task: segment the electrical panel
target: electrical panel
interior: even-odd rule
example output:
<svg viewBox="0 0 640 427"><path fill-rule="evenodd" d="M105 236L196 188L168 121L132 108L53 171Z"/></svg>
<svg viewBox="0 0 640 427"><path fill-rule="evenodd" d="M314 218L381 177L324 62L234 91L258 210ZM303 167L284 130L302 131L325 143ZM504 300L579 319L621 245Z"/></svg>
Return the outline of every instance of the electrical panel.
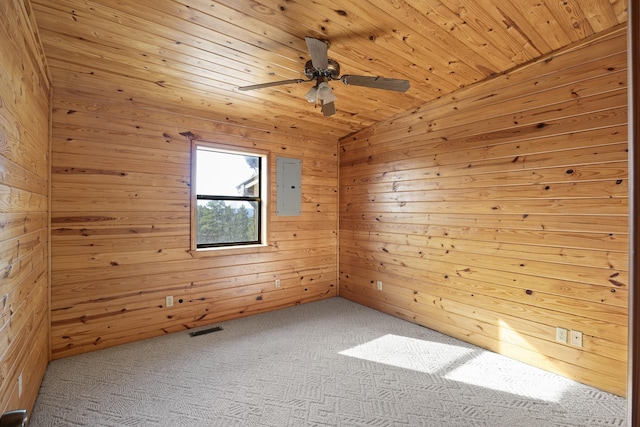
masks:
<svg viewBox="0 0 640 427"><path fill-rule="evenodd" d="M277 169L276 175L277 185L276 199L277 197L276 212L277 216L297 216L301 215L301 190L302 160L282 157L276 157Z"/></svg>

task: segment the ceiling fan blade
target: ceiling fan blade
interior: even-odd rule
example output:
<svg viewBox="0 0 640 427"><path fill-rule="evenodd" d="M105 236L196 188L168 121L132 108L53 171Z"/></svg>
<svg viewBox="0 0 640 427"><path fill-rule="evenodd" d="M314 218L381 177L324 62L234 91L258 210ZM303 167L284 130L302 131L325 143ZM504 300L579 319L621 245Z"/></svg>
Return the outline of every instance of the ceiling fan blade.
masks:
<svg viewBox="0 0 640 427"><path fill-rule="evenodd" d="M322 104L322 112L324 116L330 116L335 114L336 112L335 104L332 100L332 102Z"/></svg>
<svg viewBox="0 0 640 427"><path fill-rule="evenodd" d="M310 37L305 37L306 42L307 46L311 59L313 67L322 70L326 70L328 67L328 44L321 40Z"/></svg>
<svg viewBox="0 0 640 427"><path fill-rule="evenodd" d="M289 84L294 84L306 82L312 80L296 79L292 79L288 80L280 81L258 84L248 86L238 87L238 90L243 91L265 88L275 86Z"/></svg>
<svg viewBox="0 0 640 427"><path fill-rule="evenodd" d="M407 80L386 78L380 77L370 76L344 75L339 79L346 85L354 85L393 91L404 92L408 90L410 86L410 82Z"/></svg>

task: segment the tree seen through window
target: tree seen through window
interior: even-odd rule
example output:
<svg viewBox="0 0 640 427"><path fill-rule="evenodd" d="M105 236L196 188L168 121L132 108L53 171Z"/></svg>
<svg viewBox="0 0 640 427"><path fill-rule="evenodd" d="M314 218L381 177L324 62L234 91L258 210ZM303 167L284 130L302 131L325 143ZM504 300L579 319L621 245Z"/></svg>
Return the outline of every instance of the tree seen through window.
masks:
<svg viewBox="0 0 640 427"><path fill-rule="evenodd" d="M197 198L196 223L196 239L198 248L260 243L261 207L261 184L262 156L217 151L209 147L198 146L196 150L196 194Z"/></svg>

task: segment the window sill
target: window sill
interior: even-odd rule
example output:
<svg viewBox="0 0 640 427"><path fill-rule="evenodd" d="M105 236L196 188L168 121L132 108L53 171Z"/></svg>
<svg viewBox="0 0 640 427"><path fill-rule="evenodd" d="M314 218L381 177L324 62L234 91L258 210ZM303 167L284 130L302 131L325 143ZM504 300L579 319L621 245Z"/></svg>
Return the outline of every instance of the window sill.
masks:
<svg viewBox="0 0 640 427"><path fill-rule="evenodd" d="M238 255L261 253L274 251L275 248L267 244L256 244L254 245L232 246L226 246L207 248L193 249L189 251L192 257L197 258L213 257L217 256Z"/></svg>

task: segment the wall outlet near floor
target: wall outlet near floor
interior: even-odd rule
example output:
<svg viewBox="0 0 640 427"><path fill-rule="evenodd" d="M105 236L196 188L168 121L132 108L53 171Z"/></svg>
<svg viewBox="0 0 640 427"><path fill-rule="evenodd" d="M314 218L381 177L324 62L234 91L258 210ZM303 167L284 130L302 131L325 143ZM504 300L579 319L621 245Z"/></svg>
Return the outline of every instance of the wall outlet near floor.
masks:
<svg viewBox="0 0 640 427"><path fill-rule="evenodd" d="M581 331L576 331L572 330L571 332L570 330L570 340L571 344L578 347L582 347L583 345L583 335Z"/></svg>
<svg viewBox="0 0 640 427"><path fill-rule="evenodd" d="M375 283L377 284L377 290L382 291L382 282L383 281L379 280Z"/></svg>
<svg viewBox="0 0 640 427"><path fill-rule="evenodd" d="M281 284L281 283L280 279L275 279L275 286L276 290L278 288L280 288Z"/></svg>
<svg viewBox="0 0 640 427"><path fill-rule="evenodd" d="M173 296L166 296L165 301L165 306L168 307L172 307L174 304Z"/></svg>
<svg viewBox="0 0 640 427"><path fill-rule="evenodd" d="M559 327L557 327L556 330L556 341L567 344L567 339L568 333L567 329Z"/></svg>

